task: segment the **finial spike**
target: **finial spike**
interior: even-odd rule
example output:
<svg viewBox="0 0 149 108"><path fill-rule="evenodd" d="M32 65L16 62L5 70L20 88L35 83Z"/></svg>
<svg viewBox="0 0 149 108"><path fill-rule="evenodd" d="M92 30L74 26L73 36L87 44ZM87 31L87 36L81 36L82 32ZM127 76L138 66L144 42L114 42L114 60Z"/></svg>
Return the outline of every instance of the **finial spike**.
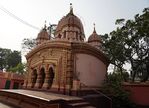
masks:
<svg viewBox="0 0 149 108"><path fill-rule="evenodd" d="M92 32L96 33L95 24L96 23L93 23L94 27L94 31Z"/></svg>
<svg viewBox="0 0 149 108"><path fill-rule="evenodd" d="M70 13L73 14L73 7L71 2L70 5Z"/></svg>
<svg viewBox="0 0 149 108"><path fill-rule="evenodd" d="M47 28L46 23L47 21L45 19L44 29L46 29Z"/></svg>

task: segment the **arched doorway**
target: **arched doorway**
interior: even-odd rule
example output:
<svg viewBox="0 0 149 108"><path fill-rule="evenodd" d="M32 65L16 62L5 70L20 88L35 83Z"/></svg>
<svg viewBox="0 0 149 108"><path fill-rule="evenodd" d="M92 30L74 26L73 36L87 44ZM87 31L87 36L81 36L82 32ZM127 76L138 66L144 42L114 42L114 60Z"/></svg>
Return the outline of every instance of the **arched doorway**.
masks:
<svg viewBox="0 0 149 108"><path fill-rule="evenodd" d="M33 88L36 82L37 78L37 70L35 68L32 73L31 82L31 88Z"/></svg>
<svg viewBox="0 0 149 108"><path fill-rule="evenodd" d="M53 82L54 76L54 71L52 67L50 67L49 70L49 88L51 88Z"/></svg>
<svg viewBox="0 0 149 108"><path fill-rule="evenodd" d="M40 71L41 79L39 88L43 88L42 87L44 83L45 77L45 69L43 68L42 67Z"/></svg>

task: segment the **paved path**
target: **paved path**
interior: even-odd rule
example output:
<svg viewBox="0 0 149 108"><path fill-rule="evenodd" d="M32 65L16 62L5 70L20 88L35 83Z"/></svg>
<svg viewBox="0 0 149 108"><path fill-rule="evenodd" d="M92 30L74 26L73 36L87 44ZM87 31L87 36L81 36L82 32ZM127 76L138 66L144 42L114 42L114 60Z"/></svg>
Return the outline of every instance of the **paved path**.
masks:
<svg viewBox="0 0 149 108"><path fill-rule="evenodd" d="M10 106L0 102L0 108L15 108Z"/></svg>

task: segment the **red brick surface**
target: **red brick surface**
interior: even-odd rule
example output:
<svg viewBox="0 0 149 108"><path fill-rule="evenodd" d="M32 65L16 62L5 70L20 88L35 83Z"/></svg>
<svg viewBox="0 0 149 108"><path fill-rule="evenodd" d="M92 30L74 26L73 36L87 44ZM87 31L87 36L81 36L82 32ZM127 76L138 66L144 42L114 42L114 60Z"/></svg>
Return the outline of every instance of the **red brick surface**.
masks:
<svg viewBox="0 0 149 108"><path fill-rule="evenodd" d="M149 84L124 84L124 88L129 91L130 91L131 95L132 96L130 96L132 101L139 105L149 106Z"/></svg>

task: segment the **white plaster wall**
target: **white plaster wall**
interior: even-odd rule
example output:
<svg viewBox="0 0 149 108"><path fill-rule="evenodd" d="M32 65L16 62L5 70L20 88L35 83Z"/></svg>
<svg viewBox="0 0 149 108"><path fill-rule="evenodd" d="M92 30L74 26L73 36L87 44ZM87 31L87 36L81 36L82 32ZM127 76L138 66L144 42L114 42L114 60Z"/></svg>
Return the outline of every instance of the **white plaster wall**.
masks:
<svg viewBox="0 0 149 108"><path fill-rule="evenodd" d="M94 86L98 87L101 86L102 83L106 76L106 66L102 61L95 57L91 55L85 54L76 54L76 60L75 64L76 68L76 72L78 75L78 79L79 77L80 81L86 85L90 86Z"/></svg>

